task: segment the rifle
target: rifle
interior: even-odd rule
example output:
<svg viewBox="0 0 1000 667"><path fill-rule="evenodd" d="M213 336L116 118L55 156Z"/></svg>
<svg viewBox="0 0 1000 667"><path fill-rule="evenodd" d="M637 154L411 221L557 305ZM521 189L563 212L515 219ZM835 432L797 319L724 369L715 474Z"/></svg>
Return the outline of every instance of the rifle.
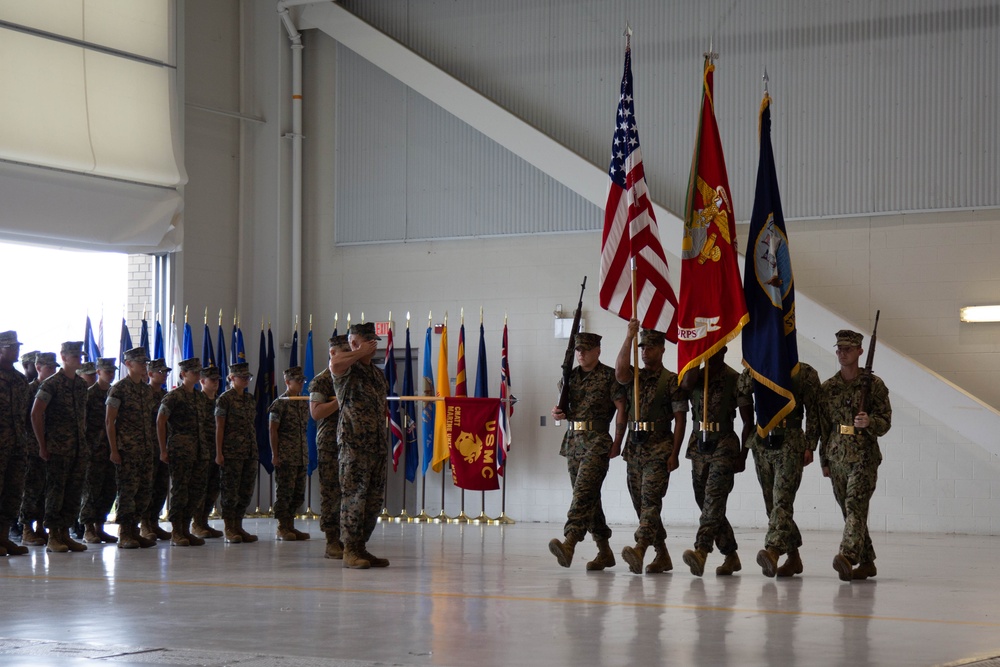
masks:
<svg viewBox="0 0 1000 667"><path fill-rule="evenodd" d="M562 386L557 406L563 413L568 415L569 411L569 394L570 376L573 366L575 351L575 337L579 331L582 313L582 302L586 284L587 277L585 276L583 280L579 302L574 317L567 348L562 365Z"/></svg>
<svg viewBox="0 0 1000 667"><path fill-rule="evenodd" d="M877 309L875 321L871 337L864 370L862 377L863 381L859 398L858 408L857 412L867 412L868 406L868 401L871 385L872 371L874 354L877 341L877 329L880 312L881 311Z"/></svg>

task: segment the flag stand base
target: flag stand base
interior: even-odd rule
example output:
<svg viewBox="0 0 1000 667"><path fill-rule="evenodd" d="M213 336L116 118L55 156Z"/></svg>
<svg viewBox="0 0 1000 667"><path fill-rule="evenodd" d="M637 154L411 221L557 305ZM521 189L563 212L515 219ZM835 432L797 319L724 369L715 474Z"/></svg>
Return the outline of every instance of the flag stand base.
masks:
<svg viewBox="0 0 1000 667"><path fill-rule="evenodd" d="M462 524L469 523L472 519L462 510L459 515L449 520L449 523Z"/></svg>
<svg viewBox="0 0 1000 667"><path fill-rule="evenodd" d="M407 512L405 508L403 508L399 516L392 518L392 521L399 523L407 523L411 522L415 519L410 516Z"/></svg>
<svg viewBox="0 0 1000 667"><path fill-rule="evenodd" d="M495 519L491 519L483 510L480 515L475 518L471 520L471 523L479 525L484 525L492 523Z"/></svg>
<svg viewBox="0 0 1000 667"><path fill-rule="evenodd" d="M447 516L443 508L439 515L430 520L434 523L448 523L452 521L452 517Z"/></svg>
<svg viewBox="0 0 1000 667"><path fill-rule="evenodd" d="M395 517L389 514L387 508L383 508L381 513L376 520L379 522L388 522L393 521Z"/></svg>
<svg viewBox="0 0 1000 667"><path fill-rule="evenodd" d="M508 516L505 512L502 512L500 516L495 519L495 523L499 525L512 525L516 523L516 521Z"/></svg>
<svg viewBox="0 0 1000 667"><path fill-rule="evenodd" d="M245 518L267 518L269 513L262 512L261 507L257 506L254 512L245 514Z"/></svg>
<svg viewBox="0 0 1000 667"><path fill-rule="evenodd" d="M307 507L306 511L296 517L299 520L315 520L320 518L320 516L314 512L311 507Z"/></svg>
<svg viewBox="0 0 1000 667"><path fill-rule="evenodd" d="M430 523L434 521L434 517L432 517L422 510L419 514L411 518L411 521L415 523Z"/></svg>

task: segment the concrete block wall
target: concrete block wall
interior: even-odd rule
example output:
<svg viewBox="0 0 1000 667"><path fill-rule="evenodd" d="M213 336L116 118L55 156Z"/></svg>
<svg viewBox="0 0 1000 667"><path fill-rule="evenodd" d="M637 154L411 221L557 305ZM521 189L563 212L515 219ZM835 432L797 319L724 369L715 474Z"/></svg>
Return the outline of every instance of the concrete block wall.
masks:
<svg viewBox="0 0 1000 667"><path fill-rule="evenodd" d="M154 258L150 255L138 254L129 256L128 263L128 298L126 319L134 342L138 345L138 336L141 329L141 321L144 313L151 326L155 318L153 311L154 289Z"/></svg>

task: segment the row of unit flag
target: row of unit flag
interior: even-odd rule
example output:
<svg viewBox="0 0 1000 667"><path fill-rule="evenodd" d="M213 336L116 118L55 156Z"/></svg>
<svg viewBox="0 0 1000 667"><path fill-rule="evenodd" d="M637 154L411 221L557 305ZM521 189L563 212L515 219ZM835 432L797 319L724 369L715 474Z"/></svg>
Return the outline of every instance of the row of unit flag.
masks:
<svg viewBox="0 0 1000 667"><path fill-rule="evenodd" d="M599 290L601 307L626 320L637 318L643 327L665 332L666 338L677 343L677 365L679 378L717 354L742 331L743 362L753 376L757 430L764 437L796 407L791 384L799 369L796 336L794 290L787 234L783 218L770 135L770 99L766 86L759 116L760 157L743 278L739 273L735 219L724 155L714 112L714 53L705 53L700 113L685 208L679 299L674 292L645 180L636 119L631 60L630 31L626 31L625 61L612 145L609 189L602 240Z"/></svg>

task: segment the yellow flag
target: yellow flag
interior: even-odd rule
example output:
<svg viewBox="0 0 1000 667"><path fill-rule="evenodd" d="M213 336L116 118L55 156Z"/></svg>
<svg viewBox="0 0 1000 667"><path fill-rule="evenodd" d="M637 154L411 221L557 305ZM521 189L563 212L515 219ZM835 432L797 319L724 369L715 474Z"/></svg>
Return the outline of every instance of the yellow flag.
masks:
<svg viewBox="0 0 1000 667"><path fill-rule="evenodd" d="M447 437L446 424L446 411L442 402L435 411L434 446L432 461L432 469L436 472L441 472L443 464L450 456ZM450 383L448 367L448 356L447 325L445 324L442 330L439 353L436 381L436 397L450 397Z"/></svg>

